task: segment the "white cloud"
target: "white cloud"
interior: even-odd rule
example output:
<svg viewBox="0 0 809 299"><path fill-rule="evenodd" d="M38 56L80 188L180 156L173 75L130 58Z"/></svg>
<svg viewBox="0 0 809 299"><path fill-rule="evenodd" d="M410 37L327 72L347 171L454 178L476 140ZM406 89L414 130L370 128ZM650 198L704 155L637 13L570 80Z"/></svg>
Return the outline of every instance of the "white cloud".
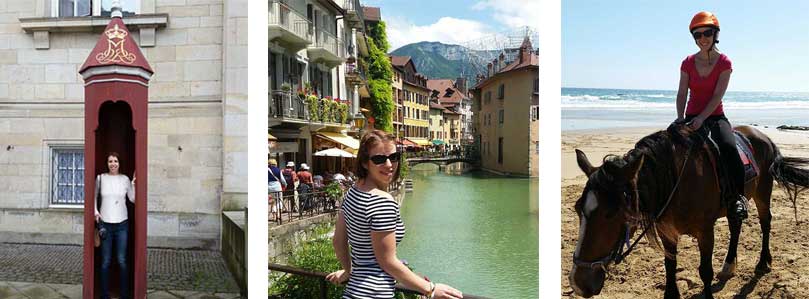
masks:
<svg viewBox="0 0 809 299"><path fill-rule="evenodd" d="M506 26L512 28L517 28L525 26L529 26L533 28L537 28L540 14L539 1L533 0L512 0L508 1L494 0L483 0L476 3L472 8L476 10L485 11L490 11L494 19Z"/></svg>
<svg viewBox="0 0 809 299"><path fill-rule="evenodd" d="M487 25L473 20L461 19L450 17L442 17L435 23L419 27L406 19L395 16L392 16L386 19L388 40L391 46L390 49L392 51L406 44L424 41L437 41L448 44L459 44L470 40L474 40L492 34L491 28Z"/></svg>

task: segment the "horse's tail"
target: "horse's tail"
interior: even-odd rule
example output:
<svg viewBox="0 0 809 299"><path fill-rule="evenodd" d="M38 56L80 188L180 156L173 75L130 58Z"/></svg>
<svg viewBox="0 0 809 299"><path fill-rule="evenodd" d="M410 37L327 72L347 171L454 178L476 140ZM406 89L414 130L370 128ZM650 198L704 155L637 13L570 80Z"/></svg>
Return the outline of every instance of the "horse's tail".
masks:
<svg viewBox="0 0 809 299"><path fill-rule="evenodd" d="M809 159L796 157L783 157L777 147L773 144L776 156L769 170L774 178L786 191L792 203L796 221L798 221L797 214L797 199L801 191L809 189L809 168Z"/></svg>

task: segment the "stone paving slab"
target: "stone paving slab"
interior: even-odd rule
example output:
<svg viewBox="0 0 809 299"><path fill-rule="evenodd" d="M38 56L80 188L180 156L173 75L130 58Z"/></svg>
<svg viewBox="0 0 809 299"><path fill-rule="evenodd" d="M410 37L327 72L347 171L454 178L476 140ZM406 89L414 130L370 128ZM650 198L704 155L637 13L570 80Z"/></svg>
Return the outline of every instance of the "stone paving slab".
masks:
<svg viewBox="0 0 809 299"><path fill-rule="evenodd" d="M2 293L10 290L5 286L22 293L31 283L55 285L47 289L67 297L73 297L75 290L64 285L78 285L82 283L83 269L83 254L81 246L61 245L23 244L0 243L0 281L7 282L0 285L0 298L8 298ZM183 250L148 248L147 253L147 282L149 289L160 290L174 290L198 292L202 294L229 293L239 293L239 288L226 266L220 253L216 251ZM33 288L27 292L44 292L43 296L51 296L47 290ZM15 292L9 296L16 296ZM179 298L176 296L168 298Z"/></svg>

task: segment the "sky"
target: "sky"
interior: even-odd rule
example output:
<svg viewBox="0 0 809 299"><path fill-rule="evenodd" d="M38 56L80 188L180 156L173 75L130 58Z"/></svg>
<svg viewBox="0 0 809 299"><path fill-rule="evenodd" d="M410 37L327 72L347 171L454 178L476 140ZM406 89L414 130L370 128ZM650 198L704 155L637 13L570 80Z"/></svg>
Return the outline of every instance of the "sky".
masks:
<svg viewBox="0 0 809 299"><path fill-rule="evenodd" d="M809 20L806 16L809 6L809 1L744 1L562 1L562 87L676 90L679 78L679 70L682 59L698 50L687 28L693 15L703 9L715 13L721 25L718 48L731 59L733 66L729 89L733 91L790 91L809 92Z"/></svg>
<svg viewBox="0 0 809 299"><path fill-rule="evenodd" d="M539 3L535 0L513 0L507 1L491 0L360 0L363 6L376 6L381 8L382 20L386 22L389 43L392 51L404 45L421 41L438 41L448 44L462 44L468 41L477 40L496 33L509 32L526 25L536 28L539 17Z"/></svg>

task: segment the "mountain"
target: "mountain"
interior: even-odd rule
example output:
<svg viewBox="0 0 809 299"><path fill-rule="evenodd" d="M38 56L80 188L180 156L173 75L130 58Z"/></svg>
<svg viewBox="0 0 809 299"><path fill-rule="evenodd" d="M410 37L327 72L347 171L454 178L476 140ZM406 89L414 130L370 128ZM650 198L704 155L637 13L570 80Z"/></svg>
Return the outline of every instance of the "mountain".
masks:
<svg viewBox="0 0 809 299"><path fill-rule="evenodd" d="M399 48L390 53L390 55L397 56L411 56L416 66L417 71L425 75L430 79L436 79L440 78L453 79L462 76L467 78L467 82L474 82L475 75L480 72L485 73L486 69L486 65L489 61L488 57L493 57L492 51L482 51L472 50L459 45L444 44L439 42L419 42L406 45Z"/></svg>

